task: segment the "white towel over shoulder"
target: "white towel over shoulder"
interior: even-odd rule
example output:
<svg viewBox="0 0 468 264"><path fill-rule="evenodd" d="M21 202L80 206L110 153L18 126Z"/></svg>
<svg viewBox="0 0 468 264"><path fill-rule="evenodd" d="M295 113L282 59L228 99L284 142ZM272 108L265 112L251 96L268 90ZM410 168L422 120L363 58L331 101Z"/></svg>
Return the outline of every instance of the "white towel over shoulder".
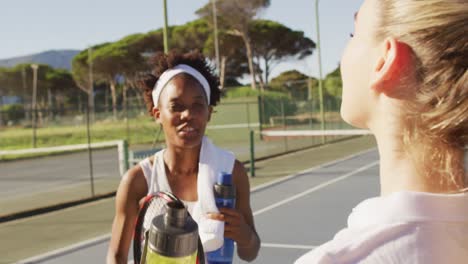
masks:
<svg viewBox="0 0 468 264"><path fill-rule="evenodd" d="M232 172L234 166L235 158L233 153L219 148L214 145L209 138L204 137L202 143L201 151L199 161L198 176L197 183L198 201L195 205L193 213L193 217L199 226L199 233L205 252L213 251L219 248L223 245L224 237L224 222L206 218L206 213L218 213L219 211L216 205L214 196L213 187L216 182L218 173L223 172L233 173Z"/></svg>

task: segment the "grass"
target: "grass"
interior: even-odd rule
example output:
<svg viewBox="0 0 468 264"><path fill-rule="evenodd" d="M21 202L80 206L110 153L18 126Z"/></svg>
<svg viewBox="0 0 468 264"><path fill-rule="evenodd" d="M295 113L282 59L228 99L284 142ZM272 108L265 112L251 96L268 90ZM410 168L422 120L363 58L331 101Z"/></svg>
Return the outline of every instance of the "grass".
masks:
<svg viewBox="0 0 468 264"><path fill-rule="evenodd" d="M230 99L224 99L215 109L209 125L243 124L252 124L251 128L207 129L206 133L217 145L230 149L247 161L249 157L249 130L253 129L256 133L259 129L256 125L259 121L258 105L256 97L239 97ZM162 132L157 136L159 128L154 119L144 113L132 112L132 118L114 121L103 114L97 114L97 121L90 126L90 139L92 143L106 141L126 139L131 148L142 146L146 148L157 139L159 145L165 140ZM79 144L87 143L87 127L82 121L77 123L69 122L73 117L62 117L62 126L57 122L46 127L37 128L36 136L36 147L46 147ZM0 150L6 150L25 149L32 148L32 138L33 130L29 128L5 128L0 131ZM261 157L286 151L299 147L303 147L303 141L296 144L296 140L289 139L273 142L262 142L257 133L255 138L256 152L256 157ZM20 155L6 155L0 156L0 161L5 161L42 156L48 156L52 154L64 154L62 152L47 153ZM315 123L290 126L286 129L320 129L320 124ZM308 145L317 145L317 139L311 139L306 141ZM337 124L327 124L328 129L342 127ZM281 119L273 128L283 129ZM336 116L336 114L327 113L327 116ZM64 125L67 119L68 125ZM265 129L271 126L267 125Z"/></svg>
<svg viewBox="0 0 468 264"><path fill-rule="evenodd" d="M158 129L158 127L152 118L146 115L140 115L130 119L113 121L109 120L99 121L90 126L90 134L92 142L97 142L123 139L127 139L132 144L150 143L155 139ZM79 125L53 125L46 127L41 127L36 130L36 147L45 147L87 143L87 129L84 123ZM231 103L227 102L215 108L210 125L236 124L243 123L258 123L258 113L256 104L243 102ZM17 128L7 128L0 130L0 149L5 150L32 148L33 143L32 136L34 131L30 128Z"/></svg>
<svg viewBox="0 0 468 264"><path fill-rule="evenodd" d="M78 126L57 126L41 128L37 129L37 147L45 147L87 143L87 128L83 125ZM90 128L91 141L94 142L106 141L127 138L127 123L124 121L118 121L114 122L103 122L93 124ZM33 130L30 128L17 128L15 129L6 129L0 132L0 149L6 150L11 149L31 148L32 144L32 138ZM129 132L135 134L135 143L146 142L150 142L153 137L157 127L154 122L148 117L129 120L128 124Z"/></svg>

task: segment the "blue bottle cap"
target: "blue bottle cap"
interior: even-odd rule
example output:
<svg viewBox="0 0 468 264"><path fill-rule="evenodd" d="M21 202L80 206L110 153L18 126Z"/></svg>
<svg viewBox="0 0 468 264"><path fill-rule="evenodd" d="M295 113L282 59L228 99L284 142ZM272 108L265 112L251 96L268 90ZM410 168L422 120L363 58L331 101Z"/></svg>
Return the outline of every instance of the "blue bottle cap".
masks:
<svg viewBox="0 0 468 264"><path fill-rule="evenodd" d="M224 172L220 172L218 175L217 182L217 184L222 185L232 185L232 174Z"/></svg>

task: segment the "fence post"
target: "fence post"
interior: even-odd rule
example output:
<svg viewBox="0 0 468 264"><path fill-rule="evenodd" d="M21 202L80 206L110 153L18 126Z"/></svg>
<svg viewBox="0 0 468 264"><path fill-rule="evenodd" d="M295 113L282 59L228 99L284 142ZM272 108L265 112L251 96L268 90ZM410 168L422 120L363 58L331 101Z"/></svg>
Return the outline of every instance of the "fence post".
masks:
<svg viewBox="0 0 468 264"><path fill-rule="evenodd" d="M131 143L130 134L129 117L129 112L128 114L129 108L128 101L129 99L127 95L127 90L125 90L125 106L124 104L125 110L125 117L126 131L126 135L127 145L130 141Z"/></svg>
<svg viewBox="0 0 468 264"><path fill-rule="evenodd" d="M259 121L259 129L260 139L263 140L262 133L263 113L264 115L263 106L261 95L260 94L257 98L258 109Z"/></svg>
<svg viewBox="0 0 468 264"><path fill-rule="evenodd" d="M33 113L32 120L33 136L32 138L33 148L36 148L37 144L36 130L37 128L37 75L38 67L40 67L36 64L31 64L31 68L33 69L33 85L32 104L32 109Z"/></svg>
<svg viewBox="0 0 468 264"><path fill-rule="evenodd" d="M86 115L87 141L88 148L89 168L90 176L91 194L93 198L95 196L94 183L93 160L92 156L91 141L90 122L89 104L87 104L86 107Z"/></svg>
<svg viewBox="0 0 468 264"><path fill-rule="evenodd" d="M283 99L280 99L280 105L281 113L283 128L286 128L287 124L286 123L286 116L285 112Z"/></svg>
<svg viewBox="0 0 468 264"><path fill-rule="evenodd" d="M280 99L281 113L282 119L284 130L288 129L287 128L287 125L286 116L285 112L283 99ZM285 151L288 151L288 147L287 138L285 135L284 139L284 143Z"/></svg>
<svg viewBox="0 0 468 264"><path fill-rule="evenodd" d="M249 102L246 103L247 109L246 113L247 115L247 121L249 131L251 129L250 120L250 109L249 105L250 106Z"/></svg>
<svg viewBox="0 0 468 264"><path fill-rule="evenodd" d="M250 130L250 173L251 177L255 177L255 157L254 152L255 154L254 143L254 131L252 130Z"/></svg>

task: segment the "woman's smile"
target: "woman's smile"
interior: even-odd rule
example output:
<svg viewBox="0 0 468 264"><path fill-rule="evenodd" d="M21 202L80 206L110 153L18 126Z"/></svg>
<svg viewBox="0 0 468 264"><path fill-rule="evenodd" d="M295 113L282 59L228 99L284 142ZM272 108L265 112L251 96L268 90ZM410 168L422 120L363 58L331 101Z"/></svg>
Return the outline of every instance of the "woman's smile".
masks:
<svg viewBox="0 0 468 264"><path fill-rule="evenodd" d="M178 129L178 133L181 137L188 138L195 137L199 135L199 130L194 127L191 125L181 125L183 126Z"/></svg>

